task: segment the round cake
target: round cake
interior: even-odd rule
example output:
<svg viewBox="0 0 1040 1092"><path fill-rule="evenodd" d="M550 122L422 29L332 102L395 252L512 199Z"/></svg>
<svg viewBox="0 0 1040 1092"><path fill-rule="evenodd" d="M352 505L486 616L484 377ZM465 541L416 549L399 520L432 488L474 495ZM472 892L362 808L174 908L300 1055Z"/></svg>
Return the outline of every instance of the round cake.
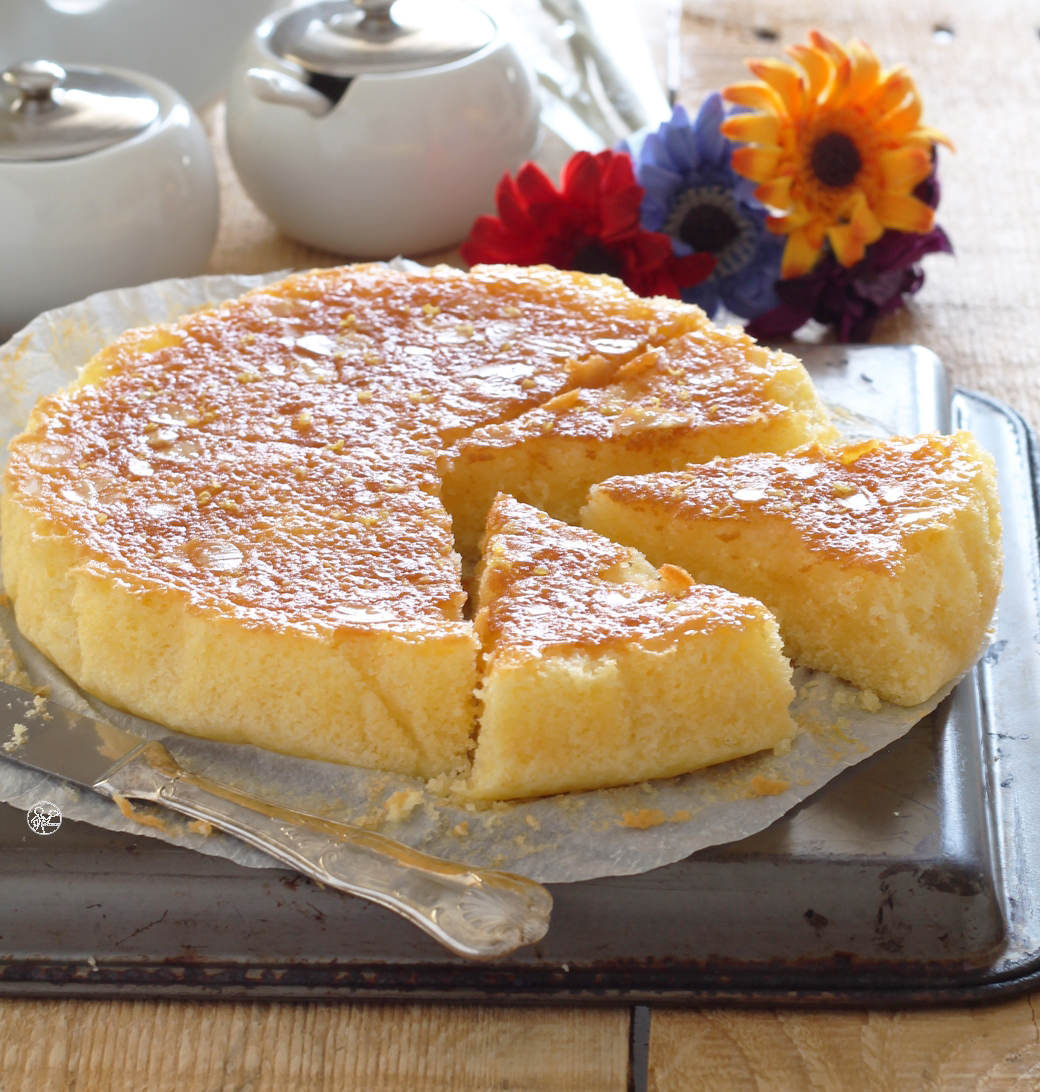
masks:
<svg viewBox="0 0 1040 1092"><path fill-rule="evenodd" d="M197 735L428 778L466 766L476 738L482 647L468 614L459 550L475 556L487 511L500 488L574 522L589 485L627 468L659 471L742 451L777 451L834 437L828 416L798 361L758 347L738 331L716 331L699 310L669 299L640 299L612 278L540 268L478 267L468 274L444 266L420 275L364 265L300 274L169 325L129 332L95 357L72 387L40 401L11 451L0 511L4 579L22 632L85 689L117 707ZM580 475L548 473L539 468L582 464Z"/></svg>

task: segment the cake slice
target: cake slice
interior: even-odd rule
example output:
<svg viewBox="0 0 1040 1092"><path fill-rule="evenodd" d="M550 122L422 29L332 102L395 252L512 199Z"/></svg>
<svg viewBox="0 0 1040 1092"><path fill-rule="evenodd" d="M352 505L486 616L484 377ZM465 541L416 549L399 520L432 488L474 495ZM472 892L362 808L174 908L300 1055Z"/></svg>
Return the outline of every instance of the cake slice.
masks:
<svg viewBox="0 0 1040 1092"><path fill-rule="evenodd" d="M775 620L761 604L715 587L695 585L686 572L668 564L655 571L638 552L584 529L568 526L513 498L501 494L490 509L476 623L484 654L480 726L468 793L479 799L507 799L602 787L676 775L786 743L796 732L787 708L793 696L790 666L782 654Z"/></svg>
<svg viewBox="0 0 1040 1092"><path fill-rule="evenodd" d="M968 432L951 436L929 435L830 448L816 445L789 455L749 455L654 475L612 478L593 488L581 519L586 526L643 551L652 562L684 565L695 577L762 600L777 616L786 651L794 662L834 674L897 704L911 706L923 701L972 664L990 624L1001 582L1000 516L994 462Z"/></svg>
<svg viewBox="0 0 1040 1092"><path fill-rule="evenodd" d="M673 469L721 455L763 451L783 452L815 440L837 440L837 433L802 364L789 354L763 349L738 328L708 329L687 333L664 346L646 351L620 367L608 385L574 388L515 419L476 430L439 460L444 479L442 497L452 517L457 547L465 556L475 556L491 502L498 491L506 492L566 522L576 523L590 486L610 476Z"/></svg>

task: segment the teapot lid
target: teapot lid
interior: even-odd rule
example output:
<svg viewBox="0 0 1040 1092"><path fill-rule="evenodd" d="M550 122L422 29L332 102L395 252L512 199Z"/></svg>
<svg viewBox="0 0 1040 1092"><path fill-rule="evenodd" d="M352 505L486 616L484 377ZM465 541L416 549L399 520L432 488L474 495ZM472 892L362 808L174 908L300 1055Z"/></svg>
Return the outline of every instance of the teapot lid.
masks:
<svg viewBox="0 0 1040 1092"><path fill-rule="evenodd" d="M276 53L314 73L344 78L367 74L386 74L436 67L460 60L484 48L495 37L496 27L489 15L463 0L336 0L308 5L289 13L276 30L271 43Z"/></svg>
<svg viewBox="0 0 1040 1092"><path fill-rule="evenodd" d="M148 128L160 113L159 103L145 88L119 75L95 69L64 67L49 61L31 60L13 65L1 74L5 95L0 93L0 161L43 161L77 157L121 143Z"/></svg>

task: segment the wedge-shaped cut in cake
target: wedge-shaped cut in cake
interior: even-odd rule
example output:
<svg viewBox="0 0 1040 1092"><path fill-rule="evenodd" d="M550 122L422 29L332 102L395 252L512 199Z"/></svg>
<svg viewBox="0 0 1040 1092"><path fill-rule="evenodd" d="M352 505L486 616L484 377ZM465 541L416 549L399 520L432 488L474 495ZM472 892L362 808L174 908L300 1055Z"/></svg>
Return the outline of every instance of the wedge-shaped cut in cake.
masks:
<svg viewBox="0 0 1040 1092"><path fill-rule="evenodd" d="M470 622L461 616L465 597L434 458L450 438L524 412L571 387L602 382L638 353L707 324L703 312L672 300L640 299L614 279L542 268L438 269L411 274L375 264L297 274L176 322L126 333L89 362L76 385L38 403L26 432L13 443L2 502L4 576L22 632L86 689L121 707L171 726L217 739L252 742L278 751L430 777L464 764L472 732L478 644Z"/></svg>
<svg viewBox="0 0 1040 1092"><path fill-rule="evenodd" d="M493 497L500 489L567 522L576 523L591 484L615 475L674 469L721 455L763 451L783 452L815 440L837 440L837 435L803 365L791 355L761 348L738 328L708 329L693 332L642 354L620 367L607 386L574 388L516 419L477 430L441 458L444 502L452 515L457 547L465 555L474 556Z"/></svg>
<svg viewBox="0 0 1040 1092"><path fill-rule="evenodd" d="M468 792L476 798L501 799L535 796L668 777L783 744L796 732L787 708L793 696L790 664L783 658L775 620L761 604L716 587L695 585L685 571L667 565L655 571L639 553L581 528L570 527L508 496L499 496L490 511L476 623L485 653L480 727Z"/></svg>
<svg viewBox="0 0 1040 1092"><path fill-rule="evenodd" d="M789 455L749 455L655 475L613 478L593 488L581 518L586 526L643 551L654 562L684 565L695 577L761 600L777 615L787 654L797 663L830 672L897 704L909 706L923 701L968 667L980 649L993 614L1001 582L1000 516L994 462L968 432L950 436L930 435L831 448L816 446Z"/></svg>

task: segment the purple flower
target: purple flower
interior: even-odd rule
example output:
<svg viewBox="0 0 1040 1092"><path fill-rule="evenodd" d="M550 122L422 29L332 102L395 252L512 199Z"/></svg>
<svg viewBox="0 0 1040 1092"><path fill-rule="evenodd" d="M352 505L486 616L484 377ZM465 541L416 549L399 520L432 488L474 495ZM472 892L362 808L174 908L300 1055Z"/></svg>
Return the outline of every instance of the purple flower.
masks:
<svg viewBox="0 0 1040 1092"><path fill-rule="evenodd" d="M766 210L753 196L754 183L736 174L730 166L731 143L718 132L726 112L720 95L712 93L705 101L692 125L683 107L676 106L672 119L647 137L638 155L636 174L646 192L641 207L641 223L646 230L669 234L677 257L697 252L713 254L718 264L708 279L682 291L682 300L699 305L712 316L721 303L737 315L750 319L778 306L774 285L778 278L784 241L765 230Z"/></svg>
<svg viewBox="0 0 1040 1092"><path fill-rule="evenodd" d="M924 283L924 272L917 263L927 254L939 252L953 253L952 245L942 228L937 226L927 233L919 234L887 230L878 241L867 247L863 259L849 268L842 267L829 251L807 275L779 281L776 286L779 305L755 318L746 329L755 338L771 339L789 336L811 318L823 324L835 326L840 342L868 341L879 318L903 307L907 297L917 292ZM915 189L915 195L935 209L939 200L939 184L934 172Z"/></svg>

